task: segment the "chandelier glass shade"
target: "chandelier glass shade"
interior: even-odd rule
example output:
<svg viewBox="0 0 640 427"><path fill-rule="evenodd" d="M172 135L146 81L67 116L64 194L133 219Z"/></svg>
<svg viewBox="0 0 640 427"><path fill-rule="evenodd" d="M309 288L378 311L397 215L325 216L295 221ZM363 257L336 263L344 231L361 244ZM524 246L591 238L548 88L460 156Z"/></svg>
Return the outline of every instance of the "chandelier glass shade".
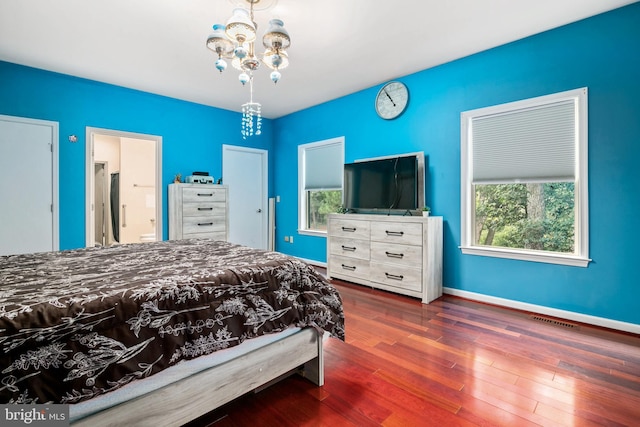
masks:
<svg viewBox="0 0 640 427"><path fill-rule="evenodd" d="M242 0L248 4L248 8L244 7L236 7L225 25L219 24L213 24L213 32L207 40L206 46L218 56L214 66L221 73L226 70L228 65L226 60L231 60L232 66L240 72L238 77L243 86L249 83L250 101L242 106L243 115L242 132L243 138L261 133L261 107L259 103L253 102L253 72L258 70L262 63L272 70L270 76L271 80L276 84L281 78L281 70L289 66L289 60L286 50L291 44L289 35L281 19L271 19L266 32L261 39L265 51L261 54L256 53L257 25L254 20L254 9L258 7L261 1L267 3L267 8L276 4L277 0Z"/></svg>
<svg viewBox="0 0 640 427"><path fill-rule="evenodd" d="M256 26L253 20L253 18L246 9L240 8L235 8L232 15L227 22L225 30L226 35L232 40L235 41L239 44L246 42L253 42L256 38Z"/></svg>

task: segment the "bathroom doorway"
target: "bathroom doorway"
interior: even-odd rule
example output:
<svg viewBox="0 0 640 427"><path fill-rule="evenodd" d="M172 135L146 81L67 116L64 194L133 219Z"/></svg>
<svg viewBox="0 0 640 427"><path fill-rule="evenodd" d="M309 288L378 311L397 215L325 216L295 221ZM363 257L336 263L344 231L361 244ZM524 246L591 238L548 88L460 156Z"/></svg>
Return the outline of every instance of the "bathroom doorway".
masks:
<svg viewBox="0 0 640 427"><path fill-rule="evenodd" d="M87 128L87 197L87 215L86 242L87 246L106 246L117 244L147 242L162 240L161 138L157 136L93 128Z"/></svg>

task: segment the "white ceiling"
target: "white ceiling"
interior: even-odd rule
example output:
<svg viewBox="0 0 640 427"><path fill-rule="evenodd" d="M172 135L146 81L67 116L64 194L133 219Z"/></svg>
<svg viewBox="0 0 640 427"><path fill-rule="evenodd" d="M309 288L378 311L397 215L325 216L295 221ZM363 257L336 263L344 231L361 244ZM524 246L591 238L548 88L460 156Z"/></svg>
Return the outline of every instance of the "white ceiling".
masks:
<svg viewBox="0 0 640 427"><path fill-rule="evenodd" d="M255 99L262 104L264 117L275 118L376 85L380 83L635 2L630 0L279 0L273 9L255 13L260 35L266 29L268 18L282 18L293 40L289 50L290 66L282 71L282 79L276 86L270 81L268 68L264 67L255 74ZM31 66L235 111L248 99L248 90L237 81L237 71L230 66L221 76L214 67L215 55L204 46L213 23L225 23L232 11L234 0L0 0L0 60Z"/></svg>

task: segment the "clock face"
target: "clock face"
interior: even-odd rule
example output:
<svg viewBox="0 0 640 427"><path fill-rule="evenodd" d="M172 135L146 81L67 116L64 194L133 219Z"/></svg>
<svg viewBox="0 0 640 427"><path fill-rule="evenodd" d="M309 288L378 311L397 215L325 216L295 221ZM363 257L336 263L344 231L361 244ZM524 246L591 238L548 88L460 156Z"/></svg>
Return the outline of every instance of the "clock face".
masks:
<svg viewBox="0 0 640 427"><path fill-rule="evenodd" d="M389 82L381 88L376 97L375 104L376 112L381 118L389 120L398 117L405 109L408 103L409 94L406 85L400 82Z"/></svg>

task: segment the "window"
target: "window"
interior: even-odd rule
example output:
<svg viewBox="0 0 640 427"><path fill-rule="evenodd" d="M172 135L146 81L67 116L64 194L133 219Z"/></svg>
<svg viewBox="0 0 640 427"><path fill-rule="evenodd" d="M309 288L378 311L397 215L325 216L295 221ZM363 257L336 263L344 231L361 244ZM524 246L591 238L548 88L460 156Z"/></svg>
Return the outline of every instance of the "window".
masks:
<svg viewBox="0 0 640 427"><path fill-rule="evenodd" d="M338 212L342 202L342 191L344 156L344 137L301 145L298 150L299 170L299 186L300 190L299 203L299 231L311 234L320 233L326 233L328 214Z"/></svg>
<svg viewBox="0 0 640 427"><path fill-rule="evenodd" d="M578 266L588 266L588 201L587 178L587 88L574 90L526 100L464 112L461 116L461 172L462 240L461 249L463 253Z"/></svg>

